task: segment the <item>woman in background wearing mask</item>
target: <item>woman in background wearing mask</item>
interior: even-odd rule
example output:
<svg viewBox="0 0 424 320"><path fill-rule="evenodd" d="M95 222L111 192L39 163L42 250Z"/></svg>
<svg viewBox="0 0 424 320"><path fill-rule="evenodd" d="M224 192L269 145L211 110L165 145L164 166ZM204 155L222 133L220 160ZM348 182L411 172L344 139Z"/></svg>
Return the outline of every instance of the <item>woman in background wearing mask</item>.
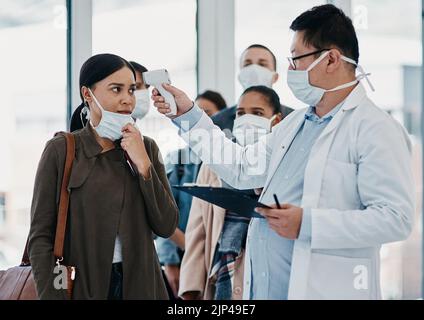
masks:
<svg viewBox="0 0 424 320"><path fill-rule="evenodd" d="M134 119L142 113L136 105L136 73L132 65L118 55L102 54L88 59L82 67L80 74L80 93L83 101L82 106L88 118L88 123L83 129L75 132L76 152L69 183L70 199L67 230L62 264L77 266L73 292L73 299L167 299L168 297L153 243L152 233L166 237L174 233L178 220L178 212L165 173L158 147L152 139L143 136L134 125ZM53 252L54 234L56 223L58 196L60 188L66 152L66 143L63 136L58 136L47 143L38 167L31 211L32 216L29 244L30 257L39 299L66 299L66 290L54 287L56 275L53 271L55 259Z"/></svg>
<svg viewBox="0 0 424 320"><path fill-rule="evenodd" d="M185 299L226 300L242 300L244 252L248 226L250 219L228 211L199 199L195 198L193 200L186 232L186 251L181 266L179 295ZM240 98L237 108L237 113L234 125L233 134L237 142L242 145L255 143L260 136L270 133L272 127L280 122L282 118L280 100L275 91L265 86L255 86L247 89ZM199 173L197 184L208 185L212 187L230 187L217 177L207 166L203 164ZM253 190L247 192L254 194Z"/></svg>
<svg viewBox="0 0 424 320"><path fill-rule="evenodd" d="M149 85L145 84L143 78L142 74L148 71L148 69L142 65L134 61L130 61L130 63L133 67L135 71L136 75L136 89L135 93L136 101L136 110L133 114L135 118L140 120L144 118L148 114L150 107L150 102Z"/></svg>

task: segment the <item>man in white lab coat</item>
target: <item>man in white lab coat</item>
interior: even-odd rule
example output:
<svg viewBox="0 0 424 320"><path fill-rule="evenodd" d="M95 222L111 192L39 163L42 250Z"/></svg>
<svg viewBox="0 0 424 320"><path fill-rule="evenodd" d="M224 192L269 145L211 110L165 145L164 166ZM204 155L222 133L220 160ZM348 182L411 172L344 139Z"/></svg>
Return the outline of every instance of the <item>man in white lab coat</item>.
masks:
<svg viewBox="0 0 424 320"><path fill-rule="evenodd" d="M231 142L183 92L171 86L165 87L174 95L178 108L177 116L172 119L180 128L181 136L200 157L227 183L238 189L263 188L260 200L274 209L257 209L266 219L251 219L246 247L244 290L244 299L380 299L380 266L379 252L382 244L406 239L411 232L415 207L415 198L411 165L411 145L405 130L385 112L378 108L367 96L366 91L360 80L365 79L373 90L367 75L358 64L359 48L355 31L351 21L342 11L331 4L315 7L299 16L291 25L294 35L287 78L289 86L297 98L311 107L295 111L255 145L243 148ZM158 110L165 114L170 111L169 106L155 90L153 99ZM281 210L276 207L274 194L281 200Z"/></svg>

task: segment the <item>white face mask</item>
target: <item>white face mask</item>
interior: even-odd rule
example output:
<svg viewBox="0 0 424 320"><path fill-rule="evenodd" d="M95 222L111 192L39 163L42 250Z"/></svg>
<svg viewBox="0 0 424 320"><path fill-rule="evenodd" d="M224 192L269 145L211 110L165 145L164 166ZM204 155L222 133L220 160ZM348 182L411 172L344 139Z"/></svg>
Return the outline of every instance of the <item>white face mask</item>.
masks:
<svg viewBox="0 0 424 320"><path fill-rule="evenodd" d="M247 89L253 86L257 86L262 85L271 88L273 83L273 78L276 73L264 67L260 66L256 64L252 64L245 67L240 70L239 77L239 81L243 88Z"/></svg>
<svg viewBox="0 0 424 320"><path fill-rule="evenodd" d="M309 79L309 72L323 60L329 53L329 51L324 53L316 60L305 70L288 70L287 79L288 85L297 99L301 101L310 106L316 106L321 100L326 92L332 92L344 89L355 85L365 77L372 91L375 91L368 77L370 74L364 72L363 68L360 66L353 60L344 56L340 56L344 61L348 62L357 66L360 73L354 81L341 85L329 90L322 89L311 85Z"/></svg>
<svg viewBox="0 0 424 320"><path fill-rule="evenodd" d="M150 106L150 99L149 90L147 89L141 89L143 90L138 90L134 92L136 99L136 105L134 110L132 113L132 117L140 120L145 117L148 112L149 112Z"/></svg>
<svg viewBox="0 0 424 320"><path fill-rule="evenodd" d="M270 120L264 117L248 114L242 116L235 119L232 133L235 138L237 143L242 146L250 145L256 143L260 137L266 135L271 132L272 124L277 115L274 115Z"/></svg>
<svg viewBox="0 0 424 320"><path fill-rule="evenodd" d="M135 123L132 115L128 114L128 115L107 111L103 108L94 95L90 89L88 89L94 101L100 109L102 114L101 119L97 127L94 126L90 120L90 122L94 129L100 137L109 139L113 141L117 140L122 138L122 128L126 125ZM90 119L90 114L88 114L86 119Z"/></svg>

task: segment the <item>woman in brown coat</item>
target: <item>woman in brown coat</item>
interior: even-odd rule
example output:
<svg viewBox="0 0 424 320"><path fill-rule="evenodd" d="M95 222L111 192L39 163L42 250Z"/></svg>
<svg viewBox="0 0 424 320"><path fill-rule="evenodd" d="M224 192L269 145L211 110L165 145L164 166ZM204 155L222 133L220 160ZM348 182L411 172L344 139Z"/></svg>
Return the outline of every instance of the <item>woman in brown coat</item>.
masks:
<svg viewBox="0 0 424 320"><path fill-rule="evenodd" d="M80 91L83 102L88 110L88 125L75 133L76 151L69 184L70 202L62 265L73 265L77 269L73 292L73 299L168 299L153 241L154 234L168 238L176 228L178 220L177 208L171 193L158 147L152 139L143 136L135 126L132 116L135 106L135 71L127 61L115 55L104 54L91 57L82 67L80 77ZM58 136L47 143L37 171L31 211L31 225L29 245L29 252L39 299L66 299L66 290L55 287L55 258L53 252L59 197L66 153L66 143L64 137Z"/></svg>

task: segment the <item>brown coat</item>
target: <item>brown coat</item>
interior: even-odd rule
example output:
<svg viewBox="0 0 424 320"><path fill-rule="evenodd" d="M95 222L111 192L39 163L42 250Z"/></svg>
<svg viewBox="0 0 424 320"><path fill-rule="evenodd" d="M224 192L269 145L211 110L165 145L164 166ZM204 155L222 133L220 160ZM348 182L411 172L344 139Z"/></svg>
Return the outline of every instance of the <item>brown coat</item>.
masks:
<svg viewBox="0 0 424 320"><path fill-rule="evenodd" d="M179 294L180 296L189 291L195 291L199 292L204 300L210 300L214 299L215 287L215 279L209 276L216 247L224 225L225 213L225 209L204 201L197 198L193 198L192 204L185 236L185 253L181 264ZM243 287L244 255L244 249L235 262L234 277L233 300L241 300ZM212 172L206 165L202 165L198 175L197 184L206 184L215 187L221 187L222 183L215 173Z"/></svg>
<svg viewBox="0 0 424 320"><path fill-rule="evenodd" d="M175 230L178 220L178 211L167 180L158 147L152 139L144 137L145 146L152 163L150 179L146 180L141 176L134 177L125 162L122 149L118 148L102 154L102 147L96 142L94 130L89 126L75 133L76 147L76 155L68 187L71 191L63 264L76 266L77 270L74 288L74 299L106 299L108 295L115 239L118 232L122 245L123 273L123 299L168 299L153 241L153 234L168 238ZM57 215L58 200L66 153L66 142L64 136L58 136L48 142L41 158L36 176L31 213L31 222L29 252L38 294L40 299L65 299L65 290L56 290L53 285L56 276L53 272L54 264L53 246Z"/></svg>

